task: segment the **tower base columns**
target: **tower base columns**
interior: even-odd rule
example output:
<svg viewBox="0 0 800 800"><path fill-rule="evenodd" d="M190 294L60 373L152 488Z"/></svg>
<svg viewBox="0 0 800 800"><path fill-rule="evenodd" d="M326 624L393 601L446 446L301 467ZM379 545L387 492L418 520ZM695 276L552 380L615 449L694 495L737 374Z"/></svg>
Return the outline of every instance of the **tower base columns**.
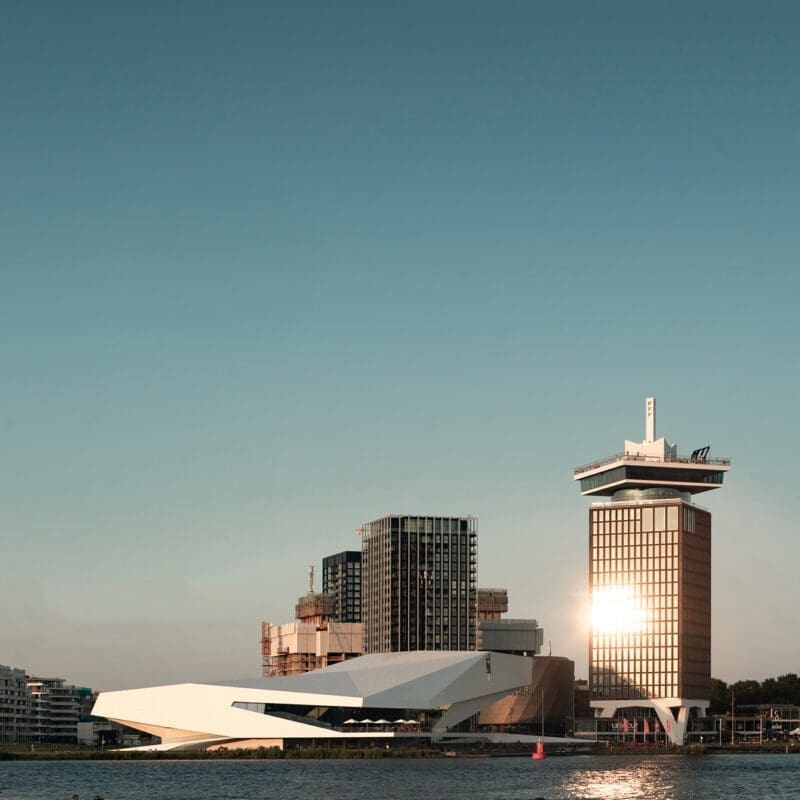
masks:
<svg viewBox="0 0 800 800"><path fill-rule="evenodd" d="M679 698L658 698L656 699L619 700L603 700L591 701L591 705L595 710L597 717L612 718L622 709L639 708L645 708L654 710L671 744L676 745L683 745L685 741L690 709L696 707L698 716L705 717L710 701Z"/></svg>

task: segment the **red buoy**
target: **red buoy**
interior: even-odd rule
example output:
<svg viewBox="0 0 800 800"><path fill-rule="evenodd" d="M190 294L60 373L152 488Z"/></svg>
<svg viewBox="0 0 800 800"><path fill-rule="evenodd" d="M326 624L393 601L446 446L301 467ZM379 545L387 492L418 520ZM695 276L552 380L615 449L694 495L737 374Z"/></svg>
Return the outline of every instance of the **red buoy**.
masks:
<svg viewBox="0 0 800 800"><path fill-rule="evenodd" d="M532 760L544 760L546 756L543 742L540 740L536 745L535 749L532 754Z"/></svg>

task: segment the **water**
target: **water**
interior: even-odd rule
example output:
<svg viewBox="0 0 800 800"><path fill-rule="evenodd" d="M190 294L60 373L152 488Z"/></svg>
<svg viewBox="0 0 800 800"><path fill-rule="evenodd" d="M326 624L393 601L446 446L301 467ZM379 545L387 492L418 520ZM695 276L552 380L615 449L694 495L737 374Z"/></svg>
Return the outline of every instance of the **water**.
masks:
<svg viewBox="0 0 800 800"><path fill-rule="evenodd" d="M641 800L748 800L754 798L785 800L800 798L800 757L796 755L721 755L713 756L610 757L598 756L551 758L539 763L525 758L350 761L315 760L247 761L60 762L0 762L0 800L70 800L76 794L83 800L101 796L107 800L327 800L377 800L392 798L415 800L437 800L475 798L483 800L590 800Z"/></svg>

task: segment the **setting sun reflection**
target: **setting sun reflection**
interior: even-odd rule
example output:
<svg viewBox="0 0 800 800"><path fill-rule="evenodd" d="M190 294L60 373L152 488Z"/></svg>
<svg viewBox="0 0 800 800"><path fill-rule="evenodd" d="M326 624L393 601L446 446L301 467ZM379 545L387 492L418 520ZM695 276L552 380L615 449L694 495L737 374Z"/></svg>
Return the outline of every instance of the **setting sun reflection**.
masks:
<svg viewBox="0 0 800 800"><path fill-rule="evenodd" d="M637 593L629 586L609 586L595 589L592 594L591 623L595 633L637 633L644 632L648 619L647 610L641 606Z"/></svg>
<svg viewBox="0 0 800 800"><path fill-rule="evenodd" d="M639 800L646 796L645 787L641 777L633 770L630 774L623 776L618 773L599 773L593 772L583 775L575 775L569 786L570 796L592 798L592 800L622 800L626 798Z"/></svg>
<svg viewBox="0 0 800 800"><path fill-rule="evenodd" d="M583 798L594 800L672 800L675 796L675 788L673 778L661 765L651 761L627 766L623 769L587 770L573 773L564 785L568 797Z"/></svg>

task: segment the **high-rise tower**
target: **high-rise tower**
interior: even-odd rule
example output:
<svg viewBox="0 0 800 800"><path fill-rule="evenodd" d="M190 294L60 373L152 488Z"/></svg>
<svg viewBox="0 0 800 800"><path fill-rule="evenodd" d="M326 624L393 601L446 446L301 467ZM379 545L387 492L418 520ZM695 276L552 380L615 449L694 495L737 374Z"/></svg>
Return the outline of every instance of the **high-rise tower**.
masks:
<svg viewBox="0 0 800 800"><path fill-rule="evenodd" d="M589 648L589 672L591 703L600 718L626 714L626 709L653 708L672 743L683 743L691 708L703 717L710 700L711 559L711 513L694 503L693 495L720 487L731 461L709 458L709 447L698 448L688 457L677 456L677 446L655 436L655 398L646 398L646 432L644 442L625 441L624 452L574 470L583 495L608 498L592 504L589 511L589 581L592 615Z"/></svg>
<svg viewBox="0 0 800 800"><path fill-rule="evenodd" d="M360 551L345 551L323 558L322 567L322 593L333 597L333 619L339 622L357 623L361 621L361 563L362 555Z"/></svg>
<svg viewBox="0 0 800 800"><path fill-rule="evenodd" d="M422 650L475 650L477 641L477 520L472 516L462 517L390 515L364 524L362 528L362 610L365 653Z"/></svg>

